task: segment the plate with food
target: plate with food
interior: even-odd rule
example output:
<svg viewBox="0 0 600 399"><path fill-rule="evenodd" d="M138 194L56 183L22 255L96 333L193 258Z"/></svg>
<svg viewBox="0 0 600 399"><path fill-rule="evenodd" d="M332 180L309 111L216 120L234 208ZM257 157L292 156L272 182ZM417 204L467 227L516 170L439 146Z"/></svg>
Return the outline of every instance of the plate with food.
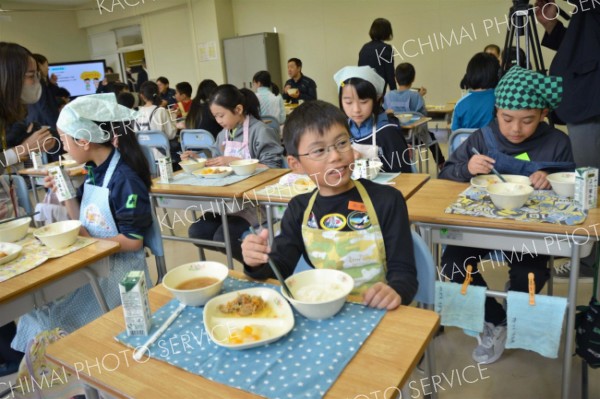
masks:
<svg viewBox="0 0 600 399"><path fill-rule="evenodd" d="M294 326L294 316L291 308L287 301L274 289L256 287L232 292L215 297L206 303L203 316L205 328L209 337L218 345L235 350L242 350L268 344L281 338L290 332Z"/></svg>
<svg viewBox="0 0 600 399"><path fill-rule="evenodd" d="M231 167L224 167L218 166L220 167L205 167L199 170L194 171L193 174L200 177L217 179L218 178L222 178L232 174L233 170Z"/></svg>
<svg viewBox="0 0 600 399"><path fill-rule="evenodd" d="M18 257L22 250L22 247L19 245L11 243L0 243L0 265L11 261Z"/></svg>
<svg viewBox="0 0 600 399"><path fill-rule="evenodd" d="M293 191L294 194L299 194L308 192L312 192L316 187L315 183L306 175L300 174L290 173L281 177L279 181L279 185L281 186L281 189L288 188Z"/></svg>
<svg viewBox="0 0 600 399"><path fill-rule="evenodd" d="M470 182L472 186L482 188L486 188L490 185L500 183L502 182L498 176L492 174L490 175L479 175L471 178ZM526 176L502 174L503 178L505 178L507 182L512 183L528 185L531 185L530 178Z"/></svg>

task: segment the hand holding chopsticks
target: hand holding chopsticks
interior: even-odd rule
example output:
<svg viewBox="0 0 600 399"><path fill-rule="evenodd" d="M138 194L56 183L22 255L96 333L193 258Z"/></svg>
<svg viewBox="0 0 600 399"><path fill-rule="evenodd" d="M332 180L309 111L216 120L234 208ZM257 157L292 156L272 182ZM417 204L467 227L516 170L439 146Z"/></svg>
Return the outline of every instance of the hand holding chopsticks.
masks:
<svg viewBox="0 0 600 399"><path fill-rule="evenodd" d="M488 174L491 168L491 172L498 176L501 181L507 183L506 179L493 167L493 159L481 154L475 147L472 147L471 150L475 155L479 155L478 159L474 161L474 157L470 159L468 167L470 172L474 175L479 174ZM471 165L473 161L476 164ZM482 162L481 165L476 162Z"/></svg>

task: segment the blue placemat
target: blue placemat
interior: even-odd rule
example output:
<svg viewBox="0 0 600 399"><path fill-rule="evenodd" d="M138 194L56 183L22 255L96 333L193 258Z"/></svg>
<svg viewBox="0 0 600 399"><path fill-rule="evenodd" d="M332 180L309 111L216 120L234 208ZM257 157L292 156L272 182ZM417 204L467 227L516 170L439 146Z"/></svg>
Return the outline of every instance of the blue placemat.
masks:
<svg viewBox="0 0 600 399"><path fill-rule="evenodd" d="M400 172L396 173L391 173L383 172L378 174L376 178L372 180L373 182L381 184L388 182L394 179L400 175Z"/></svg>
<svg viewBox="0 0 600 399"><path fill-rule="evenodd" d="M184 185L207 186L211 186L216 187L221 186L225 186L236 183L258 174L264 172L269 168L258 168L253 174L245 176L241 176L234 174L219 179L199 177L188 173L183 172L175 175L171 181L167 184L180 184Z"/></svg>
<svg viewBox="0 0 600 399"><path fill-rule="evenodd" d="M308 320L294 311L295 326L289 334L272 344L247 350L232 350L221 347L212 342L205 331L203 321L203 307L187 307L179 317L149 349L150 356L211 380L269 398L318 398L324 395L384 316L385 311L347 302L344 307L334 318L318 321ZM180 303L174 299L157 311L152 317L153 325L152 334L177 307ZM227 278L222 291L227 292L254 287L275 288L271 285ZM148 337L128 337L124 331L115 338L120 342L131 347L141 346Z"/></svg>

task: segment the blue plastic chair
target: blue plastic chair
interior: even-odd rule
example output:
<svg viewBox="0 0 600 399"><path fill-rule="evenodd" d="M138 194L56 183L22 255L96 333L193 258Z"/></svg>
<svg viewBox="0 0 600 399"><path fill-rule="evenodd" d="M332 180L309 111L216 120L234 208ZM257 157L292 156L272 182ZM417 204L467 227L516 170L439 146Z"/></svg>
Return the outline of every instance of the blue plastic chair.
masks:
<svg viewBox="0 0 600 399"><path fill-rule="evenodd" d="M185 129L181 131L181 143L182 151L193 150L201 150L205 157L214 157L218 153L214 137L209 131L201 129Z"/></svg>
<svg viewBox="0 0 600 399"><path fill-rule="evenodd" d="M24 209L27 215L33 213L33 207L30 199L28 190L27 185L25 180L22 176L18 175L12 175L12 178L17 198L18 206ZM9 175L1 175L2 179L6 182L7 186L9 183Z"/></svg>
<svg viewBox="0 0 600 399"><path fill-rule="evenodd" d="M458 148L470 135L478 129L458 129L453 131L450 136L448 142L448 156Z"/></svg>
<svg viewBox="0 0 600 399"><path fill-rule="evenodd" d="M411 232L413 243L413 247L419 287L414 299L419 307L427 309L432 309L435 302L435 283L437 276L436 265L430 250L426 243L420 235L413 231ZM434 341L434 337L429 344L425 352L426 366L426 374L431 380L431 376L435 374L435 352ZM438 394L432 391L431 398L436 398Z"/></svg>
<svg viewBox="0 0 600 399"><path fill-rule="evenodd" d="M149 163L151 175L154 177L158 177L158 168L156 164L156 160L152 151L154 148L163 150L165 154L170 154L170 146L168 137L163 131L150 130L144 131L136 132L136 137Z"/></svg>
<svg viewBox="0 0 600 399"><path fill-rule="evenodd" d="M159 223L153 211L152 216L153 221L152 226L148 229L144 235L144 246L150 249L155 258L157 269L157 285L161 283L164 277L167 272L166 267L165 255L161 231Z"/></svg>

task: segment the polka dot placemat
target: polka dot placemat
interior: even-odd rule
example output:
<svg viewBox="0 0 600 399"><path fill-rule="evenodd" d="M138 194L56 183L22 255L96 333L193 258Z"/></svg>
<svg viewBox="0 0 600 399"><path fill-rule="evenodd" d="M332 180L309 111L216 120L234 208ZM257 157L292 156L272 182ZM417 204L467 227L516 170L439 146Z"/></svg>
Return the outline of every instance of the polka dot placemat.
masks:
<svg viewBox="0 0 600 399"><path fill-rule="evenodd" d="M245 350L232 350L221 347L212 342L206 333L203 322L203 307L187 307L177 319L149 349L150 356L211 380L269 398L318 398L324 395L384 316L385 311L369 308L358 304L346 303L343 309L333 318L317 321L309 320L294 311L295 325L290 333L272 344ZM180 303L174 299L157 311L152 317L153 325L152 334L177 307ZM272 285L250 282L228 278L223 287L223 293L253 287L273 287ZM138 347L146 341L147 337L128 337L124 331L115 338L120 342L131 347Z"/></svg>

